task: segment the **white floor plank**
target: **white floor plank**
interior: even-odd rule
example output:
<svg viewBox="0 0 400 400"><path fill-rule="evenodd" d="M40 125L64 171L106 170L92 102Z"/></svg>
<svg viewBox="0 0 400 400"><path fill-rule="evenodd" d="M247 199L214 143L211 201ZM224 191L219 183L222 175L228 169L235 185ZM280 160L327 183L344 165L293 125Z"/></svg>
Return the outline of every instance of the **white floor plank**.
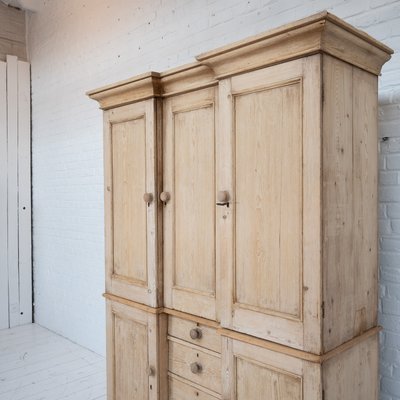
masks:
<svg viewBox="0 0 400 400"><path fill-rule="evenodd" d="M53 333L35 324L31 324L0 331L0 400L106 400L106 370L104 358Z"/></svg>

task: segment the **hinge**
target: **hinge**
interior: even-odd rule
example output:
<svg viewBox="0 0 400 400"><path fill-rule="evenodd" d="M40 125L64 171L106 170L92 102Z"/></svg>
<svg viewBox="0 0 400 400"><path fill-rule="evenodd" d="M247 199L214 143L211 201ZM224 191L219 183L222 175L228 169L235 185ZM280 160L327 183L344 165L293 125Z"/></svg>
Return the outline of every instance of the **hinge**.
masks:
<svg viewBox="0 0 400 400"><path fill-rule="evenodd" d="M322 400L325 400L325 390L322 390Z"/></svg>
<svg viewBox="0 0 400 400"><path fill-rule="evenodd" d="M325 96L324 83L322 83L321 86L321 93L322 103L324 103Z"/></svg>
<svg viewBox="0 0 400 400"><path fill-rule="evenodd" d="M323 301L321 305L322 318L325 318L325 302Z"/></svg>

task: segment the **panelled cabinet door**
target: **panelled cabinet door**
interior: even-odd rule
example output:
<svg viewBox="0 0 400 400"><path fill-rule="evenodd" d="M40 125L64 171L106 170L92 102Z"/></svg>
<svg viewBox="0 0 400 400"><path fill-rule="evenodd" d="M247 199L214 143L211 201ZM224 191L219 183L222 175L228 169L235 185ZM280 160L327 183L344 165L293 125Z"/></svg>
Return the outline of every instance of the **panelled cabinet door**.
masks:
<svg viewBox="0 0 400 400"><path fill-rule="evenodd" d="M320 349L320 320L321 312L320 289L320 110L321 93L320 78L320 56L316 55L229 78L220 82L219 103L218 177L217 190L226 192L231 201L224 207L218 207L217 222L218 263L221 274L222 301L221 326L294 347L318 353Z"/></svg>
<svg viewBox="0 0 400 400"><path fill-rule="evenodd" d="M110 110L105 113L105 136L104 140L105 154L105 214L106 236L106 286L107 292L141 303L155 307L159 305L159 290L158 286L159 272L157 245L158 192L157 187L157 141L156 100L152 99L146 101Z"/></svg>
<svg viewBox="0 0 400 400"><path fill-rule="evenodd" d="M107 301L107 350L108 368L107 375L108 379L107 386L109 400L167 400L167 364L163 361L167 359L163 352L167 352L166 335L166 316L154 314L112 301Z"/></svg>
<svg viewBox="0 0 400 400"><path fill-rule="evenodd" d="M229 338L223 338L223 376L225 380L223 387L223 398L234 400L322 400L321 364L302 360L288 355Z"/></svg>
<svg viewBox="0 0 400 400"><path fill-rule="evenodd" d="M162 201L164 201L163 211L164 273L164 306L211 319L216 319L216 280L215 215L215 173L216 169L215 154L215 95L216 89L213 87L165 99L163 108L164 128L164 168Z"/></svg>

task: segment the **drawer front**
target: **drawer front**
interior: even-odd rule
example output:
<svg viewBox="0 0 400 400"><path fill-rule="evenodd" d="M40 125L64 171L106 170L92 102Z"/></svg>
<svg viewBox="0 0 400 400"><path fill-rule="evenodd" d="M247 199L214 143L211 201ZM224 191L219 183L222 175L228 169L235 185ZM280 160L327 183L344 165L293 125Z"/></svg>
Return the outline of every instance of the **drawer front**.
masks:
<svg viewBox="0 0 400 400"><path fill-rule="evenodd" d="M169 371L188 380L211 390L217 393L221 393L221 358L219 354L214 352L208 351L199 347L184 344L174 340L169 340Z"/></svg>
<svg viewBox="0 0 400 400"><path fill-rule="evenodd" d="M221 337L217 334L216 329L205 325L173 316L169 316L168 327L168 331L169 335L194 344L214 351L220 353L221 351Z"/></svg>
<svg viewBox="0 0 400 400"><path fill-rule="evenodd" d="M170 377L169 384L169 400L216 400L220 399L220 396L216 397L210 394L205 392L197 387L195 387L180 380Z"/></svg>

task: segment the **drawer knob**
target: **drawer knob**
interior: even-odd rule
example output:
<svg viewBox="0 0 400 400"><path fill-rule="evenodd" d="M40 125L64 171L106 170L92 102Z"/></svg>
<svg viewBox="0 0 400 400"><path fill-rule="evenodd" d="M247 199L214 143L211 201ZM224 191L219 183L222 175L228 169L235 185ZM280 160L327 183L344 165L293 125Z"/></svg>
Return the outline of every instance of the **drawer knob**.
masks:
<svg viewBox="0 0 400 400"><path fill-rule="evenodd" d="M148 369L148 375L151 376L155 376L156 372L154 367L153 366L149 366Z"/></svg>
<svg viewBox="0 0 400 400"><path fill-rule="evenodd" d="M194 328L190 330L190 337L193 339L200 339L202 336L202 331L198 328Z"/></svg>
<svg viewBox="0 0 400 400"><path fill-rule="evenodd" d="M148 204L150 204L153 200L153 194L151 193L145 193L143 196L143 200Z"/></svg>
<svg viewBox="0 0 400 400"><path fill-rule="evenodd" d="M200 364L196 362L195 362L190 365L191 372L194 374L197 374L201 373L202 369L202 368L201 364Z"/></svg>
<svg viewBox="0 0 400 400"><path fill-rule="evenodd" d="M160 195L160 199L163 203L167 203L170 199L170 193L168 192L162 192Z"/></svg>

